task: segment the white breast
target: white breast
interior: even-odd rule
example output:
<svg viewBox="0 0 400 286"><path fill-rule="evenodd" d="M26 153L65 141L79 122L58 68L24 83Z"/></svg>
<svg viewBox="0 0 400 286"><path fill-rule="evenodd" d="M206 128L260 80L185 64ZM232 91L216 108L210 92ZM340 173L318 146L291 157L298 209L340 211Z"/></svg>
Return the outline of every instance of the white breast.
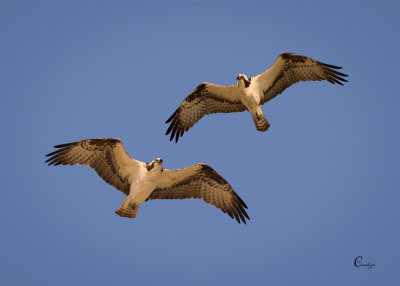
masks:
<svg viewBox="0 0 400 286"><path fill-rule="evenodd" d="M252 85L251 84L248 88L242 87L240 88L241 94L241 101L247 108L250 112L252 112L256 110L259 106L260 101L260 97L258 93L259 93L257 89L252 87Z"/></svg>
<svg viewBox="0 0 400 286"><path fill-rule="evenodd" d="M158 181L160 177L160 173L159 168L155 168L152 172L148 172L146 168L142 168L140 174L135 181L132 182L129 196L133 201L141 203L147 199L149 195L150 195L157 185Z"/></svg>

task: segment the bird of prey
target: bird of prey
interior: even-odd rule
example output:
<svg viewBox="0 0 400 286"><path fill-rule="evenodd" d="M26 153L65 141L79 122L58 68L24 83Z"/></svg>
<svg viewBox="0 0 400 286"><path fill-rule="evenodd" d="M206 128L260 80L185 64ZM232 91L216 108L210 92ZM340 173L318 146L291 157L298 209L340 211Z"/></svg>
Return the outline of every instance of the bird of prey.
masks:
<svg viewBox="0 0 400 286"><path fill-rule="evenodd" d="M255 125L257 130L265 132L270 126L261 109L261 105L273 98L295 83L302 81L318 81L325 80L333 84L343 85L342 82L347 82L345 78L347 75L337 71L340 67L323 63L315 60L308 57L291 53L281 53L273 64L264 72L256 76L249 78L245 75L241 73L237 76L238 83L227 86L204 82L197 86L183 101L173 114L166 122L171 124L167 130L166 135L171 133L170 138L171 142L175 136L175 142L178 142L179 138L204 116L208 114L217 113L222 113L241 112L247 110L251 113Z"/></svg>
<svg viewBox="0 0 400 286"><path fill-rule="evenodd" d="M163 168L163 160L158 158L149 163L138 161L130 157L126 152L120 139L110 138L95 138L54 146L57 150L46 155L48 165L72 165L81 164L91 166L102 179L122 192L127 196L115 213L122 217L135 218L141 204L145 201L157 199L174 199L199 198L213 205L239 222L247 223L245 218L250 219L245 210L247 207L243 200L239 197L227 181L208 165L201 163L180 169L170 170Z"/></svg>

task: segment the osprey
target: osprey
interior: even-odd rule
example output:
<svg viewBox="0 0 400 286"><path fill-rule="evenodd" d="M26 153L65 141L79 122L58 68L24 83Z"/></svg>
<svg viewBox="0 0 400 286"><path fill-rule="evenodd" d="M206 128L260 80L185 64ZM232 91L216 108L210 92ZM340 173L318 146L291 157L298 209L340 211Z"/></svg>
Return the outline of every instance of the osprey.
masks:
<svg viewBox="0 0 400 286"><path fill-rule="evenodd" d="M130 157L126 152L120 139L110 138L95 138L54 146L59 149L46 155L48 165L72 165L81 164L91 166L102 179L122 192L127 196L115 213L122 217L135 218L141 204L145 201L157 199L175 199L198 198L217 207L223 212L240 222L246 223L245 218L250 219L245 210L246 205L225 179L209 166L203 163L176 170L163 169L163 160L158 158L149 163L138 161Z"/></svg>
<svg viewBox="0 0 400 286"><path fill-rule="evenodd" d="M245 75L240 73L237 78L237 84L226 86L204 82L195 88L183 101L173 114L166 122L170 124L165 135L171 133L170 138L171 142L175 136L175 142L178 142L179 138L204 116L208 114L217 113L241 112L247 110L251 113L255 125L257 130L265 132L270 126L261 109L261 105L273 98L295 83L302 81L316 81L325 80L333 84L338 84L343 85L341 81L348 82L343 77L348 76L335 70L342 68L340 67L323 63L304 56L291 53L281 53L274 63L265 72L254 77L249 78Z"/></svg>

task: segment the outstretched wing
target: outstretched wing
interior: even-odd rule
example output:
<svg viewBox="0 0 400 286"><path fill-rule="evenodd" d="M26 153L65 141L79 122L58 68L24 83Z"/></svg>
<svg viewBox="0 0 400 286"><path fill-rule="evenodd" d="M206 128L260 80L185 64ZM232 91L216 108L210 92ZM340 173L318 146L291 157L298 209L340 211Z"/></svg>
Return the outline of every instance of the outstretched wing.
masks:
<svg viewBox="0 0 400 286"><path fill-rule="evenodd" d="M264 95L261 100L261 104L263 104L276 96L295 83L302 81L317 81L326 80L333 84L337 83L343 86L342 82L347 82L347 80L343 78L349 76L337 71L340 67L319 62L308 57L291 53L281 53L274 63L263 73L253 78L252 82L255 82L260 90L262 90Z"/></svg>
<svg viewBox="0 0 400 286"><path fill-rule="evenodd" d="M161 199L174 199L197 198L202 199L206 202L212 204L231 217L236 219L240 224L240 220L246 223L245 217L250 219L245 210L247 207L243 200L239 197L226 180L208 165L202 163L181 169L173 170L164 169L160 183L146 200Z"/></svg>
<svg viewBox="0 0 400 286"><path fill-rule="evenodd" d="M93 168L102 179L127 195L129 194L131 183L129 177L136 168L138 169L140 165L140 162L133 159L127 154L120 139L110 138L98 138L94 139L90 139L54 146L56 148L61 148L45 156L50 158L45 162L49 165L73 165L80 164L87 165Z"/></svg>
<svg viewBox="0 0 400 286"><path fill-rule="evenodd" d="M225 86L223 85L218 85L204 82L198 86L186 97L178 108L166 122L171 124L167 130L166 135L171 133L170 140L171 142L175 136L175 142L178 142L179 138L204 116L208 114L217 113L223 113L240 112L246 110L246 108L239 99L239 91L236 85Z"/></svg>

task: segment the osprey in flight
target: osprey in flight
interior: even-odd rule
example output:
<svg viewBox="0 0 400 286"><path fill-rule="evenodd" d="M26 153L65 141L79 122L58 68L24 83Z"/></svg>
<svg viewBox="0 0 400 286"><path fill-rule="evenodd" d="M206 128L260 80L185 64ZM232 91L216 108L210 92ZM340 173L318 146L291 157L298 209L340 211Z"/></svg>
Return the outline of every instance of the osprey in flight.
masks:
<svg viewBox="0 0 400 286"><path fill-rule="evenodd" d="M48 165L72 165L81 164L91 166L102 179L122 192L127 196L115 213L122 217L135 218L141 204L145 201L157 199L174 199L199 198L215 206L239 222L246 222L245 218L250 219L245 210L246 205L225 179L209 166L203 163L176 170L163 169L163 160L158 158L149 163L138 161L130 157L126 152L120 139L110 138L99 138L97 139L90 139L54 146L59 149L46 155Z"/></svg>
<svg viewBox="0 0 400 286"><path fill-rule="evenodd" d="M237 78L237 84L226 86L204 82L198 86L186 97L178 108L166 122L171 124L167 130L166 135L171 133L170 138L171 142L175 136L175 142L178 142L180 137L205 115L215 113L220 113L241 112L247 110L251 113L253 119L257 130L265 132L270 126L261 109L261 105L273 98L295 83L302 81L315 81L326 80L331 83L343 85L341 81L348 82L344 77L348 75L339 72L335 69L341 69L341 67L330 65L314 60L308 57L291 53L281 53L272 66L263 73L249 79L246 75L240 73Z"/></svg>

